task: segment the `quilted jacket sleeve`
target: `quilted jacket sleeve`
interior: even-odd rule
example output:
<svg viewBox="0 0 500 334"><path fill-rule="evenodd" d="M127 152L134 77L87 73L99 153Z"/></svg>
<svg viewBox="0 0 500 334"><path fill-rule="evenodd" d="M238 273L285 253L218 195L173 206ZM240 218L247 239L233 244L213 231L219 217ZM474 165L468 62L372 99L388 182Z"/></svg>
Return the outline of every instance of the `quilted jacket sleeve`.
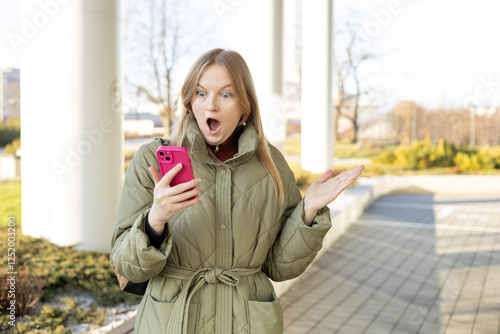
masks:
<svg viewBox="0 0 500 334"><path fill-rule="evenodd" d="M145 229L145 221L153 202L154 190L154 181L148 170L149 165L158 167L153 147L149 144L140 147L128 168L122 189L119 204L117 217L112 236L112 253L111 262L119 274L136 283L147 281L160 273L166 263L167 258L172 246L172 239L169 233L158 249L152 246Z"/></svg>
<svg viewBox="0 0 500 334"><path fill-rule="evenodd" d="M295 178L290 170L290 178L284 188L287 192L287 197L285 197L285 204L288 200L287 208L282 218L281 226L281 230L267 256L267 258L263 266L263 271L274 281L282 281L291 279L296 277L303 273L316 256L322 246L323 238L331 227L330 211L327 206L318 211L313 223L309 228L303 221L303 200L299 190L295 183Z"/></svg>

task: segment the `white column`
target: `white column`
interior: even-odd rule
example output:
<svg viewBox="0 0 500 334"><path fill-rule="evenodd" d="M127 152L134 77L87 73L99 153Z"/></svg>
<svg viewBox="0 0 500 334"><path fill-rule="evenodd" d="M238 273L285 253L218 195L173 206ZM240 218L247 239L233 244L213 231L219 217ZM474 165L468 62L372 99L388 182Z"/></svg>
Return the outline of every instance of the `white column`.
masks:
<svg viewBox="0 0 500 334"><path fill-rule="evenodd" d="M312 172L321 173L327 169L333 167L333 154L334 132L332 94L333 66L333 0L319 0L312 2L303 1L302 16L302 92L301 137L301 167Z"/></svg>
<svg viewBox="0 0 500 334"><path fill-rule="evenodd" d="M265 135L277 148L284 152L284 144L286 136L286 120L283 105L283 0L253 0L251 1L240 1L236 3L238 33L237 37L236 50L242 54L250 68L257 92ZM230 18L229 10L224 19L233 22Z"/></svg>
<svg viewBox="0 0 500 334"><path fill-rule="evenodd" d="M120 105L119 36L119 0L21 0L21 90L22 122L21 126L22 156L22 227L25 234L44 237L59 245L77 244L79 249L109 251L112 230L116 214L123 173L122 137Z"/></svg>
<svg viewBox="0 0 500 334"><path fill-rule="evenodd" d="M5 113L4 108L5 108L4 91L5 90L4 83L4 70L0 68L0 122L4 122L3 121L5 117Z"/></svg>

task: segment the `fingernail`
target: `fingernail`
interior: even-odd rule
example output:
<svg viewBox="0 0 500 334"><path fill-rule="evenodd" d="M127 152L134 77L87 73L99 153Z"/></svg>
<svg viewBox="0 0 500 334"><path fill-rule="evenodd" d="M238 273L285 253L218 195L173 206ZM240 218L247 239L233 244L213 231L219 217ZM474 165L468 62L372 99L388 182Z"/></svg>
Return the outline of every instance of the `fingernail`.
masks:
<svg viewBox="0 0 500 334"><path fill-rule="evenodd" d="M178 163L176 167L181 167L182 165L182 163Z"/></svg>

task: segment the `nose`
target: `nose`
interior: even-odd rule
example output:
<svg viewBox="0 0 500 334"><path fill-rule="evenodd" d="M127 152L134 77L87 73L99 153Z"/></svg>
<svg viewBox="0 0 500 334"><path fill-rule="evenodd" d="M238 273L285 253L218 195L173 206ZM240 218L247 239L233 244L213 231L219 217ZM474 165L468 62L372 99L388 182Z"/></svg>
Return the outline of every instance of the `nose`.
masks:
<svg viewBox="0 0 500 334"><path fill-rule="evenodd" d="M211 94L207 100L206 110L209 111L218 111L217 97L215 94Z"/></svg>

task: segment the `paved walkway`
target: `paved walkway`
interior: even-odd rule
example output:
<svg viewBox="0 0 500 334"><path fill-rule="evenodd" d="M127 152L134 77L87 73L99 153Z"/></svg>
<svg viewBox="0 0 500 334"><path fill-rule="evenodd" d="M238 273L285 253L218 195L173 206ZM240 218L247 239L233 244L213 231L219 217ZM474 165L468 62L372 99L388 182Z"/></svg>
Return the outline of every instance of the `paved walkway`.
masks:
<svg viewBox="0 0 500 334"><path fill-rule="evenodd" d="M285 333L340 333L345 334L366 333L370 334L381 333L440 333L452 334L471 333L500 333L500 195L474 195L392 194L378 199L364 214L281 298L285 319Z"/></svg>
<svg viewBox="0 0 500 334"><path fill-rule="evenodd" d="M281 297L285 320L285 334L305 333L382 334L424 333L429 334L460 334L464 333L483 334L500 333L500 195L474 195L392 194L379 198L347 232ZM133 319L111 333L116 334L132 333Z"/></svg>

